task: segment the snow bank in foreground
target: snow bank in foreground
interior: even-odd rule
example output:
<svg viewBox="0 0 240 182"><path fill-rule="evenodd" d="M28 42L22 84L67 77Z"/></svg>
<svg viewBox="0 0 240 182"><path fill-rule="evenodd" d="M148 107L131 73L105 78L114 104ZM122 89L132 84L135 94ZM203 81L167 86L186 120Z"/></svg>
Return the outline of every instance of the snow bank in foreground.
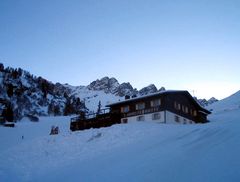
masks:
<svg viewBox="0 0 240 182"><path fill-rule="evenodd" d="M17 128L8 129L0 127L0 136L2 145L0 152L0 181L112 181L184 181L207 182L236 181L240 181L240 174L238 173L240 165L240 160L239 156L240 150L240 119L237 118L240 114L240 110L233 111L210 116L211 121L219 121L201 125L173 125L159 124L151 122L140 122L116 125L107 128L93 129L72 133L68 130L69 124L69 118L42 118L38 124L32 123L27 123L19 124ZM58 121L61 131L60 135L54 136L49 136L50 126ZM20 136L24 132L26 137L22 140Z"/></svg>

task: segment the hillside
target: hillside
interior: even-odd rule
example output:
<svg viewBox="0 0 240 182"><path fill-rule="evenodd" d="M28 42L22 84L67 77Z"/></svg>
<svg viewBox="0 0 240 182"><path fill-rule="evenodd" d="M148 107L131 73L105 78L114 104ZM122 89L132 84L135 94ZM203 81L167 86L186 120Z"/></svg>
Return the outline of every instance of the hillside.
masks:
<svg viewBox="0 0 240 182"><path fill-rule="evenodd" d="M225 110L219 113L213 113L209 118L211 122L206 124L184 125L173 125L159 124L152 122L137 122L115 125L111 127L98 129L92 129L73 133L69 131L69 118L63 117L49 117L39 118L43 122L35 123L24 122L18 123L16 128L6 128L0 127L0 140L1 144L0 159L0 181L65 181L66 177L70 181L164 181L173 182L178 181L213 182L240 181L240 176L239 172L240 160L239 156L240 148L240 123L239 118L240 112L240 108L230 109L226 109L237 101L235 97L228 98L228 105L221 105ZM54 124L60 126L60 134L56 136L49 136L50 128ZM23 134L25 139L20 139Z"/></svg>
<svg viewBox="0 0 240 182"><path fill-rule="evenodd" d="M211 110L215 113L219 113L227 111L237 110L240 109L240 89L239 91L228 97L218 102L214 103L213 104L208 106L207 109Z"/></svg>
<svg viewBox="0 0 240 182"><path fill-rule="evenodd" d="M85 103L78 98L71 95L71 91L59 83L55 84L41 77L37 77L33 75L28 72L21 69L22 68L14 69L9 67L5 68L3 64L0 64L0 115L8 121L14 121L21 120L23 117L36 118L33 120L38 121L36 116L43 116L56 115L54 116L65 115L77 114L80 112L86 112L87 108L85 107Z"/></svg>

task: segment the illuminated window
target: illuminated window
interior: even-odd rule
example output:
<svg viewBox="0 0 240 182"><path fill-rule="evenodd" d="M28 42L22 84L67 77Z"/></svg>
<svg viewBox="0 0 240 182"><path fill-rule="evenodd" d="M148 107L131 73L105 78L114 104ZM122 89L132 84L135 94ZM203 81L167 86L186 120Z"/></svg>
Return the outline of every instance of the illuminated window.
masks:
<svg viewBox="0 0 240 182"><path fill-rule="evenodd" d="M189 114L188 113L189 111L188 107L185 107L185 113Z"/></svg>
<svg viewBox="0 0 240 182"><path fill-rule="evenodd" d="M197 111L195 109L193 112L193 116L197 116Z"/></svg>

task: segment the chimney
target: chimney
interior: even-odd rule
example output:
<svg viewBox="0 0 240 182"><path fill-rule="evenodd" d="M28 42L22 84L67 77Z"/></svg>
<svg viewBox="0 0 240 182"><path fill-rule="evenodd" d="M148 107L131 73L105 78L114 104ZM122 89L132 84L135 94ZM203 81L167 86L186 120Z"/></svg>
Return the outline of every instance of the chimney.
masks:
<svg viewBox="0 0 240 182"><path fill-rule="evenodd" d="M129 95L125 95L125 100L130 99L130 96Z"/></svg>

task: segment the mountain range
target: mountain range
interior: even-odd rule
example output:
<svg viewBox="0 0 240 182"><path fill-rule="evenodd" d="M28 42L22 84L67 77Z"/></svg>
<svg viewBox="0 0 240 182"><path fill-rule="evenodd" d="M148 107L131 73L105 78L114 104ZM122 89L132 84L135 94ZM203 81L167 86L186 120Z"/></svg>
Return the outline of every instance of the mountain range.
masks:
<svg viewBox="0 0 240 182"><path fill-rule="evenodd" d="M133 87L129 82L119 83L117 79L115 78L104 77L91 82L88 86L73 86L66 84L57 83L55 84L41 77L37 77L26 71L20 68L16 69L8 67L4 68L4 64L0 64L0 114L5 117L7 114L8 120L19 120L25 117L33 118L33 116L62 115L78 114L81 112L95 112L98 108L99 103L103 107L107 104L125 99L125 95L132 96L141 96L165 90L164 86L158 89L153 83L139 90ZM217 101L214 97L209 100L203 99L198 100L200 104L204 107Z"/></svg>

